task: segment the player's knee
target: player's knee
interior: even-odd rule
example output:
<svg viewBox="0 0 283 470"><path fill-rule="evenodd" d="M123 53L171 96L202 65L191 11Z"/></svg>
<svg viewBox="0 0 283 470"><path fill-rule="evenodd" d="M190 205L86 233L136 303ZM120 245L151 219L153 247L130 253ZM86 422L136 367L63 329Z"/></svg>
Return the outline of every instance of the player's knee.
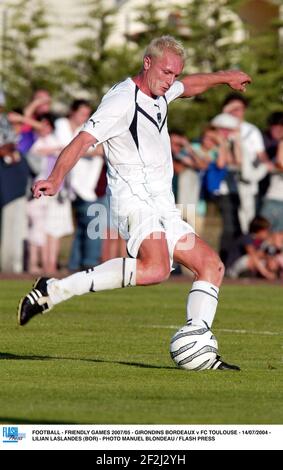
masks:
<svg viewBox="0 0 283 470"><path fill-rule="evenodd" d="M170 274L170 268L165 264L163 264L159 266L156 266L148 271L148 278L150 282L150 284L157 284L161 283L165 281L169 278Z"/></svg>
<svg viewBox="0 0 283 470"><path fill-rule="evenodd" d="M168 279L170 275L170 264L168 260L168 263L166 262L154 265L150 264L144 264L138 276L137 283L140 285L149 285L162 283Z"/></svg>
<svg viewBox="0 0 283 470"><path fill-rule="evenodd" d="M218 285L220 285L222 281L224 275L225 269L224 265L216 252L212 251L206 259L201 268L201 272L199 273L201 277L209 278L212 282Z"/></svg>
<svg viewBox="0 0 283 470"><path fill-rule="evenodd" d="M222 281L224 276L225 271L225 267L223 263L219 257L218 256L217 264L216 262L215 269L215 275L216 275L218 279L218 283L219 285Z"/></svg>
<svg viewBox="0 0 283 470"><path fill-rule="evenodd" d="M213 260L211 260L211 265L209 266L211 270L211 274L212 274L215 280L214 282L218 284L220 284L222 281L224 276L225 268L223 263L217 254L216 254Z"/></svg>

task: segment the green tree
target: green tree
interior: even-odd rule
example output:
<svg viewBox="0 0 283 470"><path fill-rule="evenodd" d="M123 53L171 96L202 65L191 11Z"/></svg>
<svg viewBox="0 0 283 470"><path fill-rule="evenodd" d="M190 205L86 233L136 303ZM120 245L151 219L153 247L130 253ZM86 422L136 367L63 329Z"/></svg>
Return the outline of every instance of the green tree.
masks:
<svg viewBox="0 0 283 470"><path fill-rule="evenodd" d="M8 102L8 106L13 107L23 107L31 96L34 89L42 87L48 87L49 81L47 67L37 65L36 60L36 54L41 41L48 36L48 24L45 18L45 10L42 0L19 0L8 5L8 10L7 33L4 38L2 63L3 69L1 72L3 85L7 94Z"/></svg>
<svg viewBox="0 0 283 470"><path fill-rule="evenodd" d="M181 38L186 48L188 57L185 69L185 73L204 72L212 72L225 69L237 68L241 57L245 40L245 35L241 33L243 26L239 17L235 11L240 0L220 0L216 2L209 0L192 0L184 6L180 6L181 18L179 28L181 32ZM201 130L214 115L220 111L221 103L225 95L229 92L229 88L224 86L213 89L197 97L189 103L178 100L171 106L171 117L170 124L181 129L191 137L198 137Z"/></svg>
<svg viewBox="0 0 283 470"><path fill-rule="evenodd" d="M150 2L136 10L136 19L145 26L138 34L129 38L136 43L140 51L139 57L150 40L163 34L170 34L182 41L187 52L187 60L184 73L209 72L237 67L241 57L245 36L240 34L242 23L235 10L241 0L220 0L216 2L211 0L193 0L178 6L171 6L165 1L157 3ZM209 91L189 102L185 100L177 100L171 106L169 117L169 127L178 128L192 137L198 137L201 129L213 115L219 112L222 100L229 90L226 86Z"/></svg>
<svg viewBox="0 0 283 470"><path fill-rule="evenodd" d="M252 86L248 88L248 96L252 104L248 109L248 118L263 129L266 125L266 119L271 112L282 109L283 97L283 43L280 39L279 28L283 26L283 22L277 19L266 25L266 29L260 33L256 33L251 30L250 38L247 42L246 48L242 56L241 63L242 67L252 76L253 80Z"/></svg>
<svg viewBox="0 0 283 470"><path fill-rule="evenodd" d="M203 72L211 72L235 66L237 65L241 54L241 46L243 42L243 36L241 37L240 30L242 27L242 22L234 10L240 2L237 0L219 0L216 2L209 0L203 0L200 2L196 0L191 0L183 7L181 7L183 28L186 28L186 36L183 38L187 46L189 62L191 67Z"/></svg>
<svg viewBox="0 0 283 470"><path fill-rule="evenodd" d="M109 39L114 27L114 19L118 9L105 6L105 0L88 0L85 2L88 7L87 19L84 23L77 26L85 31L86 36L77 43L78 52L71 61L70 65L75 67L76 73L76 82L79 87L85 90L89 93L94 105L98 103L105 91L116 82L128 76L135 69L135 64L131 59L132 54L127 42L119 46L109 45Z"/></svg>
<svg viewBox="0 0 283 470"><path fill-rule="evenodd" d="M161 4L149 1L144 5L135 9L135 21L141 24L140 31L136 34L129 37L129 39L137 45L141 54L151 40L158 36L168 34L178 36L178 32L173 17L170 17L170 7L164 2L161 9ZM162 10L162 16L160 13Z"/></svg>
<svg viewBox="0 0 283 470"><path fill-rule="evenodd" d="M240 68L250 74L253 79L252 85L247 88L247 97L250 98L251 104L246 117L260 127L264 127L268 114L282 106L283 96L283 44L280 38L279 29L283 24L277 19L267 25L264 31L256 32L243 23L239 15L240 6L246 4L247 0L220 0L216 2L212 0L191 0L184 4L170 8L165 1L161 16L157 4L149 2L144 8L137 10L139 20L145 24L144 31L135 38L139 48L144 48L148 41L157 35L164 34L171 34L182 40L187 52L187 59L185 73L204 72L211 72L223 69ZM216 113L220 112L222 102L225 96L232 91L229 87L223 86L212 89L188 102L184 100L176 100L171 106L169 117L169 126L178 128L186 133L191 137L197 137L204 126Z"/></svg>

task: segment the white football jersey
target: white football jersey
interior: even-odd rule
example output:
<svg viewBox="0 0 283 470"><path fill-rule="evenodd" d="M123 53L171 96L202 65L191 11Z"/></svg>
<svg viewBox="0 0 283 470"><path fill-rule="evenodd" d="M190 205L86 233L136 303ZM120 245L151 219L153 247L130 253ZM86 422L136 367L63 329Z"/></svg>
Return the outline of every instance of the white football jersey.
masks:
<svg viewBox="0 0 283 470"><path fill-rule="evenodd" d="M183 84L176 80L164 96L152 98L142 92L130 77L115 85L104 96L97 110L89 119L82 129L95 137L99 143L103 143L105 153L108 165L108 183L111 195L126 198L136 195L143 199L167 191L171 191L173 168L170 142L167 125L168 104L184 92Z"/></svg>

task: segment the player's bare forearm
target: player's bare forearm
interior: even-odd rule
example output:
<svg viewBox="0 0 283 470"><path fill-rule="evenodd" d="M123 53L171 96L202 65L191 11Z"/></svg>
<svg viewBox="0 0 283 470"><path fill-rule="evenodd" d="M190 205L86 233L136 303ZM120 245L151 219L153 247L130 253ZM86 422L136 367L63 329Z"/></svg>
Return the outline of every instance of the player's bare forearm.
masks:
<svg viewBox="0 0 283 470"><path fill-rule="evenodd" d="M86 154L90 146L94 141L93 137L89 133L83 132L74 138L63 150L59 156L53 169L47 180L59 181L59 187L63 180L66 175L73 167L77 162L79 158Z"/></svg>
<svg viewBox="0 0 283 470"><path fill-rule="evenodd" d="M47 180L41 180L36 182L32 188L34 197L39 198L42 194L50 196L56 194L66 174L72 169L79 159L82 156L86 154L89 147L96 142L95 138L86 132L82 132L72 140L70 144L65 147L59 156L53 169Z"/></svg>
<svg viewBox="0 0 283 470"><path fill-rule="evenodd" d="M181 80L184 86L184 92L182 97L191 97L202 93L213 87L225 84L229 86L233 89L240 91L245 91L247 84L251 82L251 77L244 72L236 70L229 70L225 71L220 71L213 73L200 73L188 75Z"/></svg>

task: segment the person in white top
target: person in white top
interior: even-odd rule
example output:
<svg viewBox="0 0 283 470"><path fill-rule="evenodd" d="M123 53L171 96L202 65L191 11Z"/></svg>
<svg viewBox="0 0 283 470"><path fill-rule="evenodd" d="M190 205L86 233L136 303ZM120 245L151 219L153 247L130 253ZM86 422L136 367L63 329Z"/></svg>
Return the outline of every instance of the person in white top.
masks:
<svg viewBox="0 0 283 470"><path fill-rule="evenodd" d="M258 193L258 187L259 181L263 179L269 170L269 166L265 154L265 149L263 137L259 129L254 125L244 120L248 102L245 97L237 93L231 93L225 99L223 105L223 112L228 113L237 118L240 122L240 138L242 158L240 172L240 180L238 186L240 200L239 217L241 228L243 233L248 233L249 225L255 216L256 210L256 197Z"/></svg>
<svg viewBox="0 0 283 470"><path fill-rule="evenodd" d="M172 260L192 270L196 277L189 295L187 307L187 319L189 324L211 327L215 314L218 301L218 293L224 272L223 265L215 252L195 234L191 226L182 220L176 208L171 186L173 171L170 143L167 127L167 105L176 98L192 97L220 84L226 84L237 90L244 91L251 78L243 72L234 70L188 75L177 81L184 68L185 55L184 46L169 35L152 40L145 51L142 68L139 74L116 85L104 96L99 107L76 138L64 149L48 179L36 183L33 187L34 198L55 194L63 178L90 146L103 143L108 165L108 181L112 212L120 231L128 241L127 247L130 257L112 259L90 270L74 274L61 280L41 278L30 293L21 300L18 312L19 325L24 325L34 316L75 295L130 286L143 286L162 282L169 278ZM240 369L225 363L218 358L211 368L216 369Z"/></svg>
<svg viewBox="0 0 283 470"><path fill-rule="evenodd" d="M46 273L56 273L58 268L58 262L62 237L73 233L73 226L71 204L66 192L65 184L63 182L57 195L49 198L43 198L39 201L33 199L28 201L27 206L27 212L29 224L28 235L28 271L33 274ZM39 120L41 127L36 140L30 149L27 157L30 164L39 171L36 177L37 180L47 177L53 167L58 156L63 147L54 133L54 118L52 114L47 113L40 115Z"/></svg>
<svg viewBox="0 0 283 470"><path fill-rule="evenodd" d="M86 201L92 202L96 201L96 197L94 189L95 188L103 166L103 156L97 155L95 151L90 151L80 159L75 167L70 173L70 179L69 183L71 188L75 195ZM91 114L91 107L87 100L81 99L76 99L71 104L69 116L60 118L55 121L55 134L62 146L64 147L69 144L72 140L80 131L82 126ZM95 158L89 158L95 156Z"/></svg>
<svg viewBox="0 0 283 470"><path fill-rule="evenodd" d="M92 220L89 213L92 209L94 202L104 205L104 198L98 198L95 189L99 180L104 164L103 150L102 145L94 150L90 150L80 159L72 170L69 175L68 182L71 193L73 214L75 221L75 232L72 244L68 264L69 271L75 271L85 269L99 264L101 258L102 244L102 239L98 237L94 239L89 237L87 229L91 220ZM89 102L83 99L75 99L71 104L68 117L63 117L56 120L55 125L55 133L60 142L64 147L69 144L72 140L80 131L82 126L89 118L92 111Z"/></svg>

